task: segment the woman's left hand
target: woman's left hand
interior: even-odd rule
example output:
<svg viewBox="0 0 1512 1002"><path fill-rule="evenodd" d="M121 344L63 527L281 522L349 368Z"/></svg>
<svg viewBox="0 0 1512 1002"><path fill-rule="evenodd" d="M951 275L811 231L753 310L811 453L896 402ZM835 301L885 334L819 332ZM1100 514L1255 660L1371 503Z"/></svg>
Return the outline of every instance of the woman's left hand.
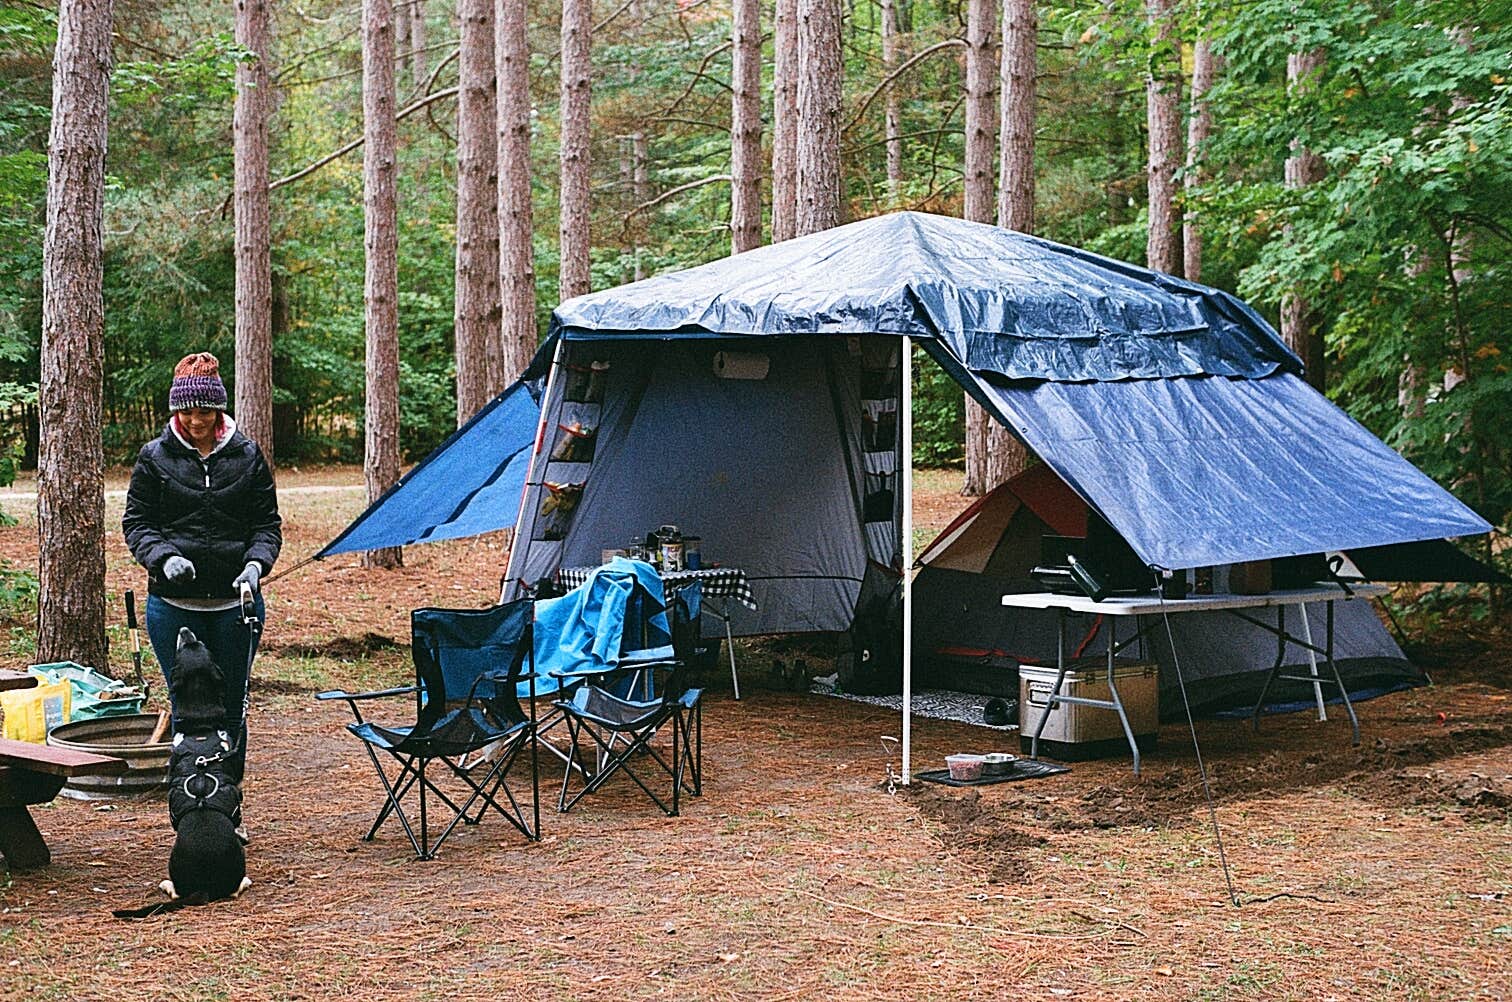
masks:
<svg viewBox="0 0 1512 1002"><path fill-rule="evenodd" d="M255 561L249 561L245 566L241 574L232 581L232 586L239 589L241 585L246 584L254 591L258 591L262 572L261 565Z"/></svg>

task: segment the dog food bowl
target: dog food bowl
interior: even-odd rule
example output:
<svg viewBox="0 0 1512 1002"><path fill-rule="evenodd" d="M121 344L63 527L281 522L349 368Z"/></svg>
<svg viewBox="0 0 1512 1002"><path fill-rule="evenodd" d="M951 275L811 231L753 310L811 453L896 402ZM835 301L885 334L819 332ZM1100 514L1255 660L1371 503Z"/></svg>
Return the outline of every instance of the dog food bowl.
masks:
<svg viewBox="0 0 1512 1002"><path fill-rule="evenodd" d="M999 776L1011 773L1016 756L1006 753L989 753L983 756L982 776Z"/></svg>
<svg viewBox="0 0 1512 1002"><path fill-rule="evenodd" d="M157 792L166 787L172 745L169 741L147 743L157 725L158 714L152 713L81 720L55 727L48 734L47 745L124 759L129 767L121 775L77 776L69 778L61 791L62 795L76 799L90 800L132 796Z"/></svg>
<svg viewBox="0 0 1512 1002"><path fill-rule="evenodd" d="M971 754L946 755L946 762L951 778L958 781L971 781L979 779L983 774L984 756Z"/></svg>

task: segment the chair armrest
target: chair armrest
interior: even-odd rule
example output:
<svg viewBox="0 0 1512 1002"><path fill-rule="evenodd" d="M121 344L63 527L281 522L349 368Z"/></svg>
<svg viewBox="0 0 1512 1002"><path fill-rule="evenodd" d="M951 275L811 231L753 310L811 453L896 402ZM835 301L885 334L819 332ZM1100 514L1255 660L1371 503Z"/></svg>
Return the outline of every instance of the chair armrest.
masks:
<svg viewBox="0 0 1512 1002"><path fill-rule="evenodd" d="M339 699L348 701L365 700L379 698L384 698L413 693L418 691L420 687L411 685L383 690L354 693L349 693L342 690L334 690L324 691L316 694L315 699L323 701Z"/></svg>

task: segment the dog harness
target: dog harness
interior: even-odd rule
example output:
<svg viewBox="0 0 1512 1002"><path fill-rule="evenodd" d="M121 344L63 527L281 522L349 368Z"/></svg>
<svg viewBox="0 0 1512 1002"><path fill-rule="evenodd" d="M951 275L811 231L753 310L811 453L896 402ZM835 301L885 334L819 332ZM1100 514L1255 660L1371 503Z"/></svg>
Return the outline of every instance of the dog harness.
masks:
<svg viewBox="0 0 1512 1002"><path fill-rule="evenodd" d="M227 731L219 730L212 734L190 735L179 732L174 735L169 767L169 809L172 826L176 831L183 817L195 810L215 810L229 818L234 826L240 823L242 795L238 785L229 779L221 763L235 750Z"/></svg>

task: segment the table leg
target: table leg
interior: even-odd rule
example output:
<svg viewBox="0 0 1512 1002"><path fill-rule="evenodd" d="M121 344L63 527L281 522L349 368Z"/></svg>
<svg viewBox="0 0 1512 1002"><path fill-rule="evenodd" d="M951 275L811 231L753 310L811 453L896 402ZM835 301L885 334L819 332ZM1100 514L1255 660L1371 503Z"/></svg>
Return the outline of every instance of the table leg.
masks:
<svg viewBox="0 0 1512 1002"><path fill-rule="evenodd" d="M1333 675L1351 724L1353 746L1358 747L1360 743L1360 734L1357 716L1353 708L1347 689L1343 683L1334 658L1334 639L1335 633L1334 610L1334 601L1327 602L1325 654L1326 661Z"/></svg>
<svg viewBox="0 0 1512 1002"><path fill-rule="evenodd" d="M1057 677L1031 738L1030 759L1038 759L1038 750L1040 738L1062 688L1067 668L1064 655L1065 637L1064 630L1065 610L1057 608L1056 612L1057 616ZM1032 698L1032 692L1026 688L1025 695Z"/></svg>
<svg viewBox="0 0 1512 1002"><path fill-rule="evenodd" d="M729 659L734 697L737 701L741 699L738 679L729 608L727 601L715 606L706 595L703 606L720 619L723 625Z"/></svg>
<svg viewBox="0 0 1512 1002"><path fill-rule="evenodd" d="M26 806L0 806L0 856L3 856L11 872L19 872L41 868L50 862L50 852Z"/></svg>
<svg viewBox="0 0 1512 1002"><path fill-rule="evenodd" d="M1310 627L1308 606L1304 603L1299 606L1302 629L1303 639L1307 645L1306 651L1309 661L1309 674L1316 680L1312 683L1319 722L1327 722L1326 708L1321 685L1321 678L1318 671L1317 652L1313 649L1314 645ZM1330 612L1332 609L1332 603L1327 603Z"/></svg>
<svg viewBox="0 0 1512 1002"><path fill-rule="evenodd" d="M1277 674L1281 669L1284 661L1286 648L1285 617L1285 605L1277 605L1277 642L1278 646L1276 660L1268 673L1252 714L1252 724L1254 732L1258 733L1261 710L1265 703L1266 698Z"/></svg>
<svg viewBox="0 0 1512 1002"><path fill-rule="evenodd" d="M1111 699L1132 753L1133 761L1133 770L1136 776L1141 773L1141 755L1123 704L1115 683L1116 651L1116 629L1111 619L1108 623L1109 629L1107 648L1107 679ZM1136 631L1139 627L1139 617L1135 617Z"/></svg>

